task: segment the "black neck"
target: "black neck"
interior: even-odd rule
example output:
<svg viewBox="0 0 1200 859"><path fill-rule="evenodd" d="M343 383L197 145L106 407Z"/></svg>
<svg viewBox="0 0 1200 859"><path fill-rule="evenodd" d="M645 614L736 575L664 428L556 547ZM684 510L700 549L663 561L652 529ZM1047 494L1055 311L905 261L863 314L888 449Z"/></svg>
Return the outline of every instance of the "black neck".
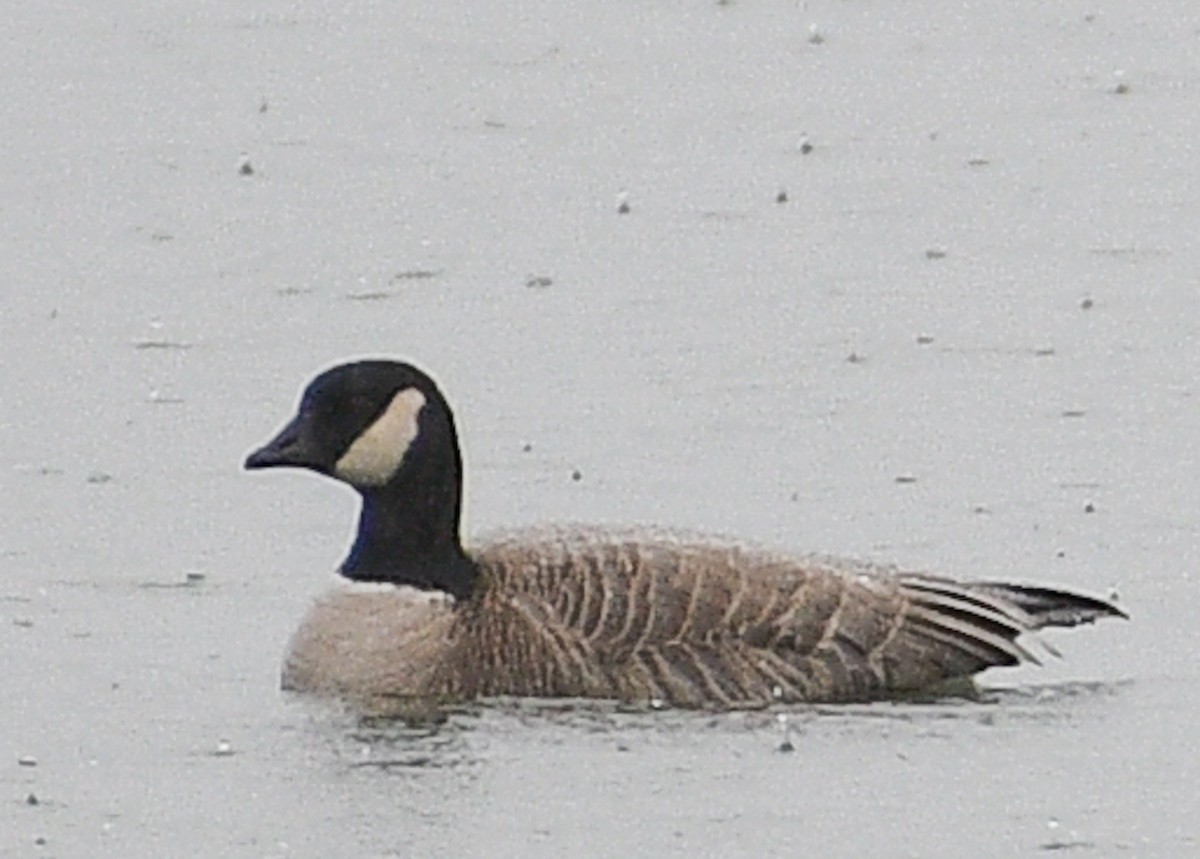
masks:
<svg viewBox="0 0 1200 859"><path fill-rule="evenodd" d="M356 539L340 571L346 577L359 581L384 582L446 592L460 600L469 597L480 574L477 567L464 551L459 537L460 489L456 473L453 480L430 480L428 476L408 474L387 486L362 492L362 507Z"/></svg>

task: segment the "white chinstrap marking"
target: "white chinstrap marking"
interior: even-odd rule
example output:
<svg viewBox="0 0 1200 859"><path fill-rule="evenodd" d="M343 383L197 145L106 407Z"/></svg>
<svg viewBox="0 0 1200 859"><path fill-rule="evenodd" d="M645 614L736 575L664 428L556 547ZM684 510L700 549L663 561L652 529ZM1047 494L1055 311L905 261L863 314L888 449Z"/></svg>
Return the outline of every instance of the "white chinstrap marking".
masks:
<svg viewBox="0 0 1200 859"><path fill-rule="evenodd" d="M352 580L334 572L329 577L329 590L334 593L360 596L386 594L394 596L415 604L453 604L454 598L448 594L435 590L427 590L407 585L399 585L387 582L368 582Z"/></svg>
<svg viewBox="0 0 1200 859"><path fill-rule="evenodd" d="M397 393L380 417L359 436L335 464L334 475L353 486L374 487L385 485L395 475L419 430L418 415L428 400L417 388L409 387Z"/></svg>

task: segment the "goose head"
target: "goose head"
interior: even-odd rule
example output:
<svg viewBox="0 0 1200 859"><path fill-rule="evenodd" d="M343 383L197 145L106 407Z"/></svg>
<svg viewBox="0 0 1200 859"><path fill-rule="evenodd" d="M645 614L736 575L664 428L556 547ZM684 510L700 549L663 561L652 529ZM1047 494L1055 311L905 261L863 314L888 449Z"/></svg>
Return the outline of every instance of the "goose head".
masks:
<svg viewBox="0 0 1200 859"><path fill-rule="evenodd" d="M338 365L313 378L302 394L296 414L270 441L250 454L244 463L247 470L287 467L306 469L342 481L357 490L363 501L356 541L340 571L350 578L441 588L457 595L462 587L445 587L444 574L458 572L465 561L458 532L461 507L462 464L453 416L437 385L427 374L409 364L387 360L365 360Z"/></svg>

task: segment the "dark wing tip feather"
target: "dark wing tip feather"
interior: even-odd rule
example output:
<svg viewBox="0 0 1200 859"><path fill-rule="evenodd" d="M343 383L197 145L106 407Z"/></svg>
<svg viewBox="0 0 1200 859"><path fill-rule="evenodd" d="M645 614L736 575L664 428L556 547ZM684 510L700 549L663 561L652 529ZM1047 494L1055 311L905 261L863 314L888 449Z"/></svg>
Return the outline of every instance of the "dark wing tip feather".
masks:
<svg viewBox="0 0 1200 859"><path fill-rule="evenodd" d="M997 597L1018 607L1028 615L1031 630L1053 626L1070 627L1094 622L1105 617L1129 618L1129 614L1116 603L1116 596L1107 599L1054 588L997 582L971 583L971 589Z"/></svg>

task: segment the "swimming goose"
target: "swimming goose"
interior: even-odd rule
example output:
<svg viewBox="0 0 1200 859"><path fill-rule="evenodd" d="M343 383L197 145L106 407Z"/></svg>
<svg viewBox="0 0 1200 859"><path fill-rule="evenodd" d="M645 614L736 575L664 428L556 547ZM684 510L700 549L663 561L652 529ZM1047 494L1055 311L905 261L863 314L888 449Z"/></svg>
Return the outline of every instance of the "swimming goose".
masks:
<svg viewBox="0 0 1200 859"><path fill-rule="evenodd" d="M368 592L340 588L318 601L292 639L283 671L284 688L340 697L373 709L398 704L428 707L494 696L597 698L718 709L758 707L774 702L844 702L882 699L934 689L987 668L1036 660L1018 639L1046 626L1071 626L1125 613L1110 601L1056 589L999 582L966 582L822 556L797 556L675 534L564 527L511 532L466 552L459 534L463 468L452 411L432 378L407 363L368 359L336 366L314 378L302 395L297 414L271 441L248 457L245 468L299 467L344 481L360 493L362 504L356 538L339 572L347 580L381 584Z"/></svg>

